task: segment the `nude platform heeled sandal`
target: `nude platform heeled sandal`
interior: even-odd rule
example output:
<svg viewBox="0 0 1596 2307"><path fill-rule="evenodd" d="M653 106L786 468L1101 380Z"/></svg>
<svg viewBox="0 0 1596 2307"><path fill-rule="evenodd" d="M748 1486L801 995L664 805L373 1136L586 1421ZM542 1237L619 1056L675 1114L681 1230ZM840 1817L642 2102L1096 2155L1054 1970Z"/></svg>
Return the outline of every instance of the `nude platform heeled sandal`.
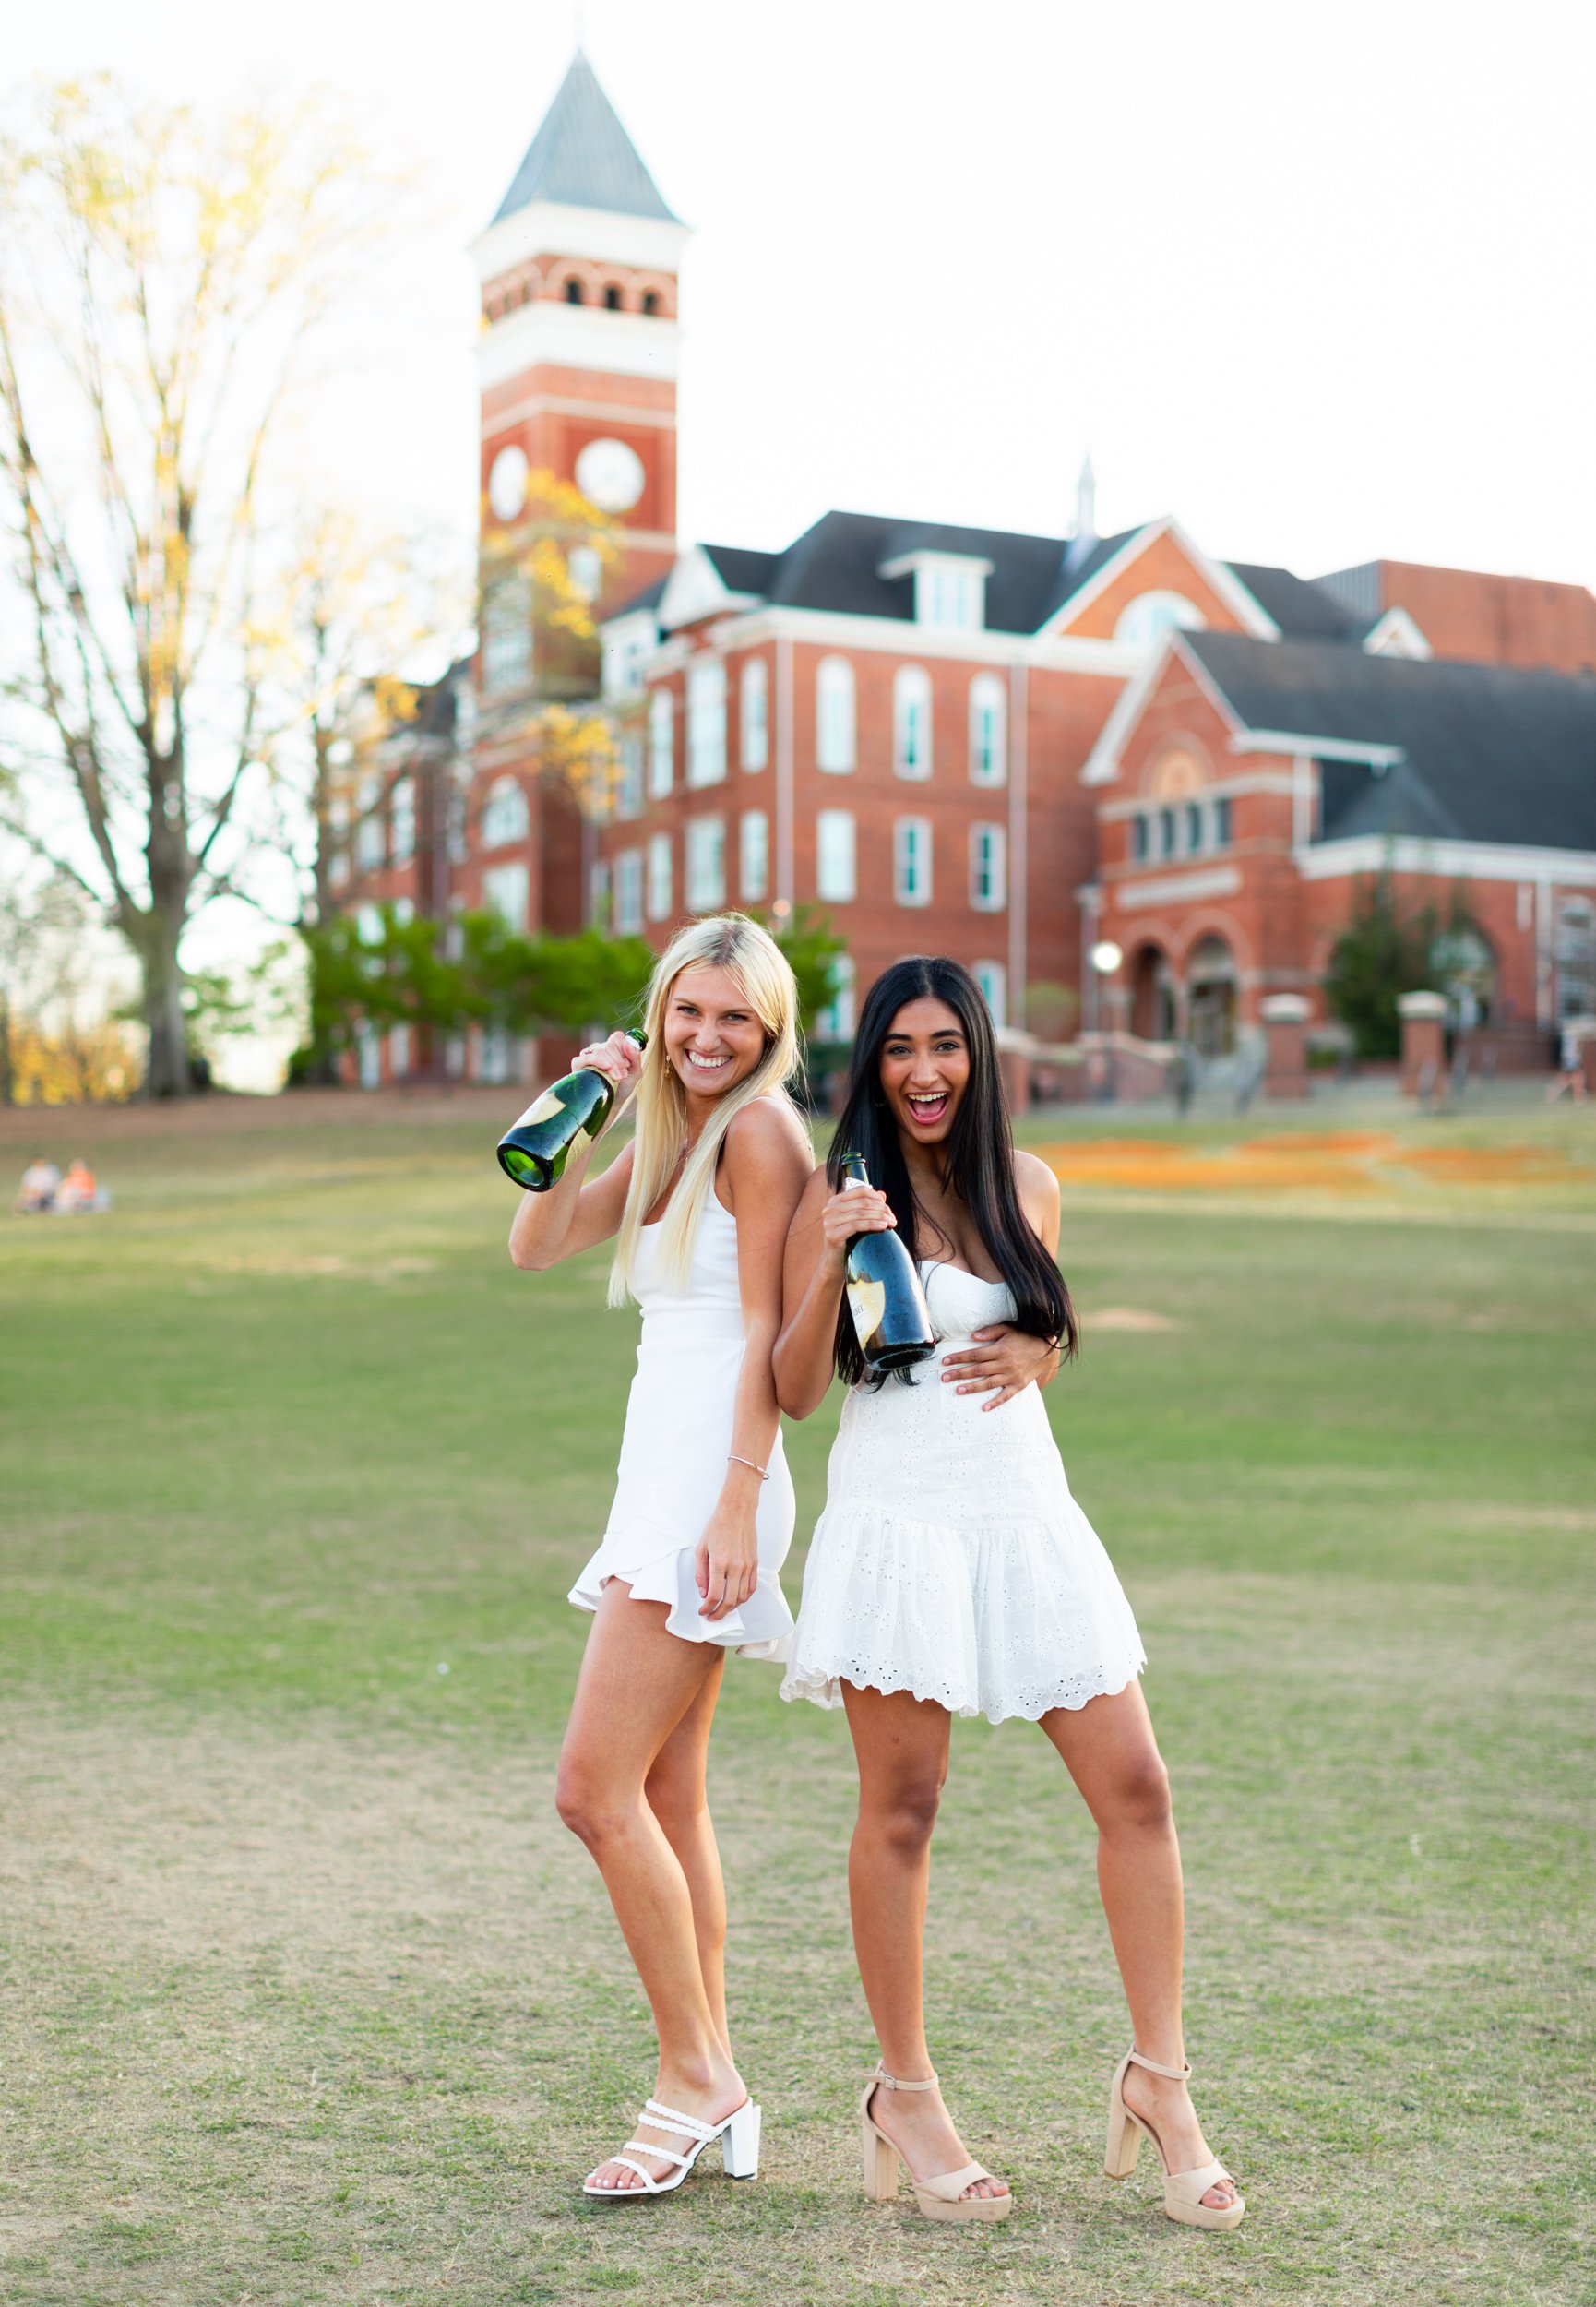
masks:
<svg viewBox="0 0 1596 2307"><path fill-rule="evenodd" d="M919 2210L925 2217L945 2222L997 2221L1007 2217L1012 2206L1012 2195L964 2198L965 2188L994 2176L974 2161L952 2172L924 2180L917 2179L900 2151L874 2121L869 2110L875 2089L882 2086L897 2091L924 2091L938 2087L938 2076L911 2081L892 2077L879 2064L864 2088L861 2108L864 2188L868 2199L877 2202L892 2202L899 2193L900 2163L909 2175Z"/></svg>
<svg viewBox="0 0 1596 2307"><path fill-rule="evenodd" d="M1126 2072L1133 2063L1168 2079L1185 2080L1192 2072L1189 2062L1178 2069L1160 2063L1132 2047L1117 2068L1111 2087L1105 2162L1107 2176L1119 2181L1130 2176L1137 2163L1142 2135L1149 2137L1163 2169L1164 2210L1171 2219L1203 2229L1224 2231L1239 2227L1245 2213L1245 2200L1238 2194L1233 2203L1221 2208L1205 2205L1200 2198L1221 2181L1234 2181L1217 2159L1188 2171L1171 2173L1157 2132L1125 2103L1123 2086Z"/></svg>
<svg viewBox="0 0 1596 2307"><path fill-rule="evenodd" d="M583 2193L605 2201L636 2201L673 2191L681 2185L706 2146L720 2140L726 2176L736 2180L757 2177L762 2110L750 2098L720 2122L712 2124L673 2110L650 2098L637 2122L637 2128L685 2135L693 2143L689 2153L680 2153L654 2142L632 2138L617 2155L605 2158L633 2171L641 2182L637 2187L605 2187L595 2185L591 2177L584 2183ZM676 2167L657 2180L635 2158L641 2155Z"/></svg>

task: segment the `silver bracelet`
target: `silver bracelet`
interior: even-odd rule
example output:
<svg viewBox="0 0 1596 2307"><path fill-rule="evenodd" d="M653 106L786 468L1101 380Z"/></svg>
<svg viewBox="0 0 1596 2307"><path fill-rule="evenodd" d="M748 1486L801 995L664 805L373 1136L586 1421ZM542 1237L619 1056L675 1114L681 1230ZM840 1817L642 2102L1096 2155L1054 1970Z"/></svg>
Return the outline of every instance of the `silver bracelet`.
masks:
<svg viewBox="0 0 1596 2307"><path fill-rule="evenodd" d="M768 1482L769 1476L767 1469L759 1466L754 1462L735 1453L728 1453L728 1463L738 1463L749 1467L758 1475L762 1482Z"/></svg>

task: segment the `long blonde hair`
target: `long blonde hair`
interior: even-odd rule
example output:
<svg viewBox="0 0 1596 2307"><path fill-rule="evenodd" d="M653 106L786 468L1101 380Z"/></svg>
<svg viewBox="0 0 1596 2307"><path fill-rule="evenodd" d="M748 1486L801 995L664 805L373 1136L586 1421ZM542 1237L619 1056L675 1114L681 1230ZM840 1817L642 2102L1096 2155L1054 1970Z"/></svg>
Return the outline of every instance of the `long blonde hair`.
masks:
<svg viewBox="0 0 1596 2307"><path fill-rule="evenodd" d="M723 967L734 980L766 1033L764 1055L749 1075L718 1100L693 1149L661 1226L661 1273L683 1287L690 1269L698 1223L713 1184L721 1148L735 1115L758 1098L781 1091L799 1065L797 987L790 963L765 928L743 914L730 913L697 920L679 931L657 963L648 987L644 1022L649 1038L635 1101L637 1120L633 1169L610 1275L609 1304L623 1305L630 1293L635 1260L645 1217L670 1184L682 1153L686 1123L686 1093L666 1054L662 1029L672 988L682 972L696 967Z"/></svg>

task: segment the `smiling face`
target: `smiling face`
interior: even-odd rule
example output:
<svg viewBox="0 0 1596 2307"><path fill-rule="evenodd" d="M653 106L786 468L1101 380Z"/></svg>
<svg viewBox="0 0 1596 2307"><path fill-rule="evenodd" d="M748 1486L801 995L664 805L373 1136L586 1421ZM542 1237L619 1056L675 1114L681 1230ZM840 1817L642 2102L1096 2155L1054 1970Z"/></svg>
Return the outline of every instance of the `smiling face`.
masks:
<svg viewBox="0 0 1596 2307"><path fill-rule="evenodd" d="M909 1002L897 1011L881 1046L879 1074L886 1101L905 1139L911 1144L932 1146L946 1142L971 1075L971 1054L966 1035L957 1012L948 1004L929 996Z"/></svg>
<svg viewBox="0 0 1596 2307"><path fill-rule="evenodd" d="M717 1098L752 1073L763 1058L768 1040L766 1030L743 988L727 969L712 966L696 966L683 970L673 984L666 1002L662 1032L666 1058L691 1097Z"/></svg>

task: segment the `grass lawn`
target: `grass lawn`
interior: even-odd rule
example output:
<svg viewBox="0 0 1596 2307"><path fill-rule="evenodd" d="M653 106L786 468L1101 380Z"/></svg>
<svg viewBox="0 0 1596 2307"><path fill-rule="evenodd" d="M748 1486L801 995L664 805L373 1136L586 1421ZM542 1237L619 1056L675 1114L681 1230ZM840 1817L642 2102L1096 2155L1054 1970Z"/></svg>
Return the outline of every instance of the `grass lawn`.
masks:
<svg viewBox="0 0 1596 2307"><path fill-rule="evenodd" d="M603 1310L601 1261L518 1277L502 1254L510 1205L484 1112L363 1120L354 1102L297 1126L268 1104L232 1130L158 1115L94 1151L118 1201L105 1219L4 1224L0 1809L0 2294L18 2305L566 2302L631 2291L650 2307L966 2307L1590 2301L1590 1829L1596 1118L1567 1111L1371 1124L1384 1143L1320 1157L1307 1117L1187 1128L1163 1169L1172 1124L1112 1123L1141 1146L1116 1173L1102 1119L1032 1126L1032 1142L1067 1145L1065 1264L1087 1320L1087 1355L1049 1401L1075 1488L1116 1559L1148 1641L1149 1700L1174 1776L1190 1890L1189 2037L1204 2119L1251 2205L1236 2236L1197 2236L1162 2219L1149 2163L1123 2188L1100 2174L1105 2086L1126 2035L1080 1806L1034 1729L959 1725L934 1879L928 1982L934 2050L971 2149L1012 2180L1018 2209L1006 2226L947 2229L862 2200L851 2111L873 2050L849 1951L843 1874L852 1769L842 1718L780 1705L773 1668L732 1662L716 1735L714 1796L729 1876L739 2059L767 2110L765 2175L745 2188L708 2174L641 2210L586 2204L579 2177L623 2136L652 2074L648 2019L591 1865L551 1813L552 1764L586 1623L562 1599L605 1515L636 1321ZM803 1539L818 1508L836 1400L792 1438Z"/></svg>

